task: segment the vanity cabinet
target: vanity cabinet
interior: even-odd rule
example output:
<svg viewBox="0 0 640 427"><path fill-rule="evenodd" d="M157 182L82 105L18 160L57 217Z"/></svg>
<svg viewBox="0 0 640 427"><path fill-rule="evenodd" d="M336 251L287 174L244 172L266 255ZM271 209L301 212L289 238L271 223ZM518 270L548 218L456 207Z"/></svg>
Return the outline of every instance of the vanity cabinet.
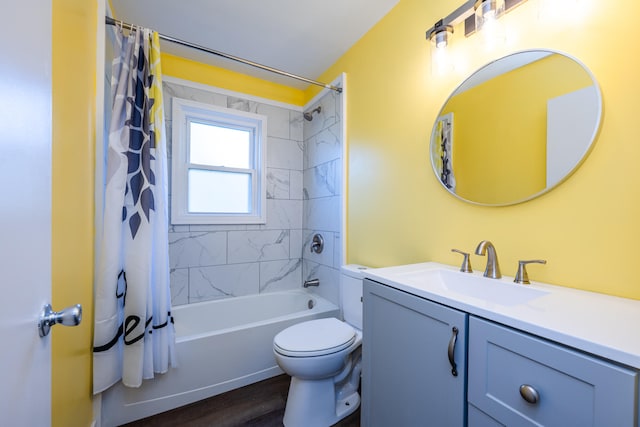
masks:
<svg viewBox="0 0 640 427"><path fill-rule="evenodd" d="M363 426L464 426L466 410L466 339L468 314L366 279L363 291L364 308L363 319L362 403L361 414Z"/></svg>
<svg viewBox="0 0 640 427"><path fill-rule="evenodd" d="M471 316L469 322L468 393L468 423L470 427L487 426L634 426L636 421L635 405L636 407L637 372L600 359L498 324Z"/></svg>
<svg viewBox="0 0 640 427"><path fill-rule="evenodd" d="M366 278L363 293L364 301L362 395L362 426L460 426L481 427L508 426L584 426L607 427L639 426L638 403L638 370L522 331L466 311L462 307L454 308ZM457 376L453 375L448 351L451 344L453 349L451 361L455 363ZM456 342L453 347L453 327L457 330Z"/></svg>

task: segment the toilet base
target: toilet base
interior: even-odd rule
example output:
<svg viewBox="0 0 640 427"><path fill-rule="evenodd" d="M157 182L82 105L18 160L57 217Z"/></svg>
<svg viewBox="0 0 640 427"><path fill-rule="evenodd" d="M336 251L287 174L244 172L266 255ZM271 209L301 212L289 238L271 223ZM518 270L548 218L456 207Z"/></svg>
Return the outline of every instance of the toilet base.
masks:
<svg viewBox="0 0 640 427"><path fill-rule="evenodd" d="M336 393L336 385L333 378L318 380L301 380L292 376L283 422L286 427L329 427L354 412L360 406L360 396L356 390L345 396L341 393Z"/></svg>

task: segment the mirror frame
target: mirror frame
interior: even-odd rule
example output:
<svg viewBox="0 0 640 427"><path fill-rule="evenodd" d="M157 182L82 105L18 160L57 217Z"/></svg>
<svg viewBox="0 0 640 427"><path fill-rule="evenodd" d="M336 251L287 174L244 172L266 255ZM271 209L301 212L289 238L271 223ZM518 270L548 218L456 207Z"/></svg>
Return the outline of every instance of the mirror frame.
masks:
<svg viewBox="0 0 640 427"><path fill-rule="evenodd" d="M456 87L447 98L438 112L431 130L428 151L428 155L430 159L431 167L439 184L449 193L458 199L465 202L481 206L509 206L523 203L538 197L556 188L568 179L582 164L586 159L592 150L601 128L603 115L603 103L602 94L598 82L590 69L581 61L575 57L564 52L556 50L544 48L533 48L510 53L489 62L474 71L458 85ZM559 54L571 60L581 67L593 83L596 92L597 110L597 119L594 124L589 143L580 158L572 168L560 179L552 185L538 192L517 200L501 203L487 203L480 201L470 200L460 196L445 185L440 176L435 163L433 153L434 136L438 121L442 116L446 106L453 97L467 90L459 91L463 88L479 73L483 72L489 67L506 58L523 53L531 53L534 52L545 52L549 54ZM494 77L504 74L504 71Z"/></svg>

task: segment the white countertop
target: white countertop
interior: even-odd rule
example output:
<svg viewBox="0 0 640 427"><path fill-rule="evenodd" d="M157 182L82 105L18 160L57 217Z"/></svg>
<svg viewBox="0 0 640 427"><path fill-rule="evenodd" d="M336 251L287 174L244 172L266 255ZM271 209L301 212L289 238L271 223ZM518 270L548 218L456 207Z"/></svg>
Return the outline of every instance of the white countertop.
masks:
<svg viewBox="0 0 640 427"><path fill-rule="evenodd" d="M548 339L640 370L640 301L531 281L530 285L515 284L512 277L505 276L501 279L483 278L482 272L462 273L455 267L437 263L423 263L364 270L365 277L426 299ZM524 300L511 302L498 302L487 297L481 297L483 281L490 281L487 285L496 284L523 288L523 294L540 292L539 296ZM480 279L477 292L458 292L444 287L428 277L438 269L452 272L448 277L465 279L464 275L472 275L474 280ZM508 293L518 294L516 290Z"/></svg>

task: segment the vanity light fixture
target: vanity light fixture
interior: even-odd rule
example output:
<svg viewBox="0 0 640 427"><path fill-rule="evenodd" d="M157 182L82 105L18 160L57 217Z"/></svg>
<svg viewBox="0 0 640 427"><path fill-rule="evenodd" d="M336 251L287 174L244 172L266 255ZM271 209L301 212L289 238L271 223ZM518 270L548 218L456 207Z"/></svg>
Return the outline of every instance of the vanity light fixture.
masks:
<svg viewBox="0 0 640 427"><path fill-rule="evenodd" d="M426 36L438 49L445 48L448 44L450 35L454 32L452 25L445 25L441 18L432 28L428 30Z"/></svg>
<svg viewBox="0 0 640 427"><path fill-rule="evenodd" d="M464 22L465 36L469 36L479 30L487 23L489 19L494 20L499 18L500 16L528 0L467 0L460 6L446 17L439 20L433 27L426 31L426 38L431 41L438 47L444 47L448 44L453 33L453 27L459 23Z"/></svg>

